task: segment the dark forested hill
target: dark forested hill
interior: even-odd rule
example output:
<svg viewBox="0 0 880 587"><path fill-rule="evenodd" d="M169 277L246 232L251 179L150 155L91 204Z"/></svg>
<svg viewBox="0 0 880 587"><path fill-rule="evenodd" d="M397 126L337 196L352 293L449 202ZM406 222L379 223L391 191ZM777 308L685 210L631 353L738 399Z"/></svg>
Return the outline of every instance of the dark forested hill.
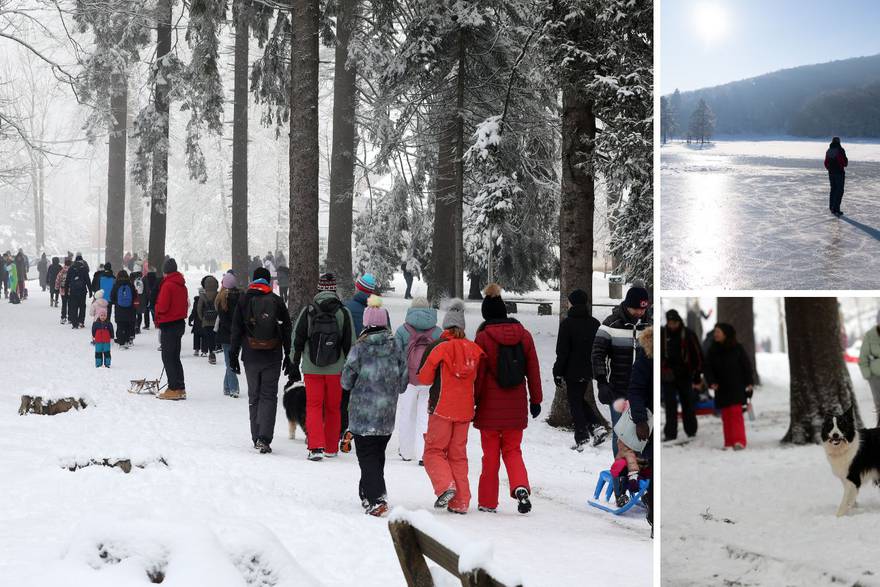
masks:
<svg viewBox="0 0 880 587"><path fill-rule="evenodd" d="M720 86L681 93L681 103L678 109L678 121L687 121L700 99L705 99L716 116L715 134L720 135L776 135L815 136L844 135L850 137L880 137L880 54L788 69Z"/></svg>

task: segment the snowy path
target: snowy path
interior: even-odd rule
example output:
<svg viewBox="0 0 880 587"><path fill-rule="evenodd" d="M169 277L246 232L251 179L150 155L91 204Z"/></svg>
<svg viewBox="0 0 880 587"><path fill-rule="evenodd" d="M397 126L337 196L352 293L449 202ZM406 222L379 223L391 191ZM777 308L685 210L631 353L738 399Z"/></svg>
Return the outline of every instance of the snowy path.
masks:
<svg viewBox="0 0 880 587"><path fill-rule="evenodd" d="M131 569L92 571L90 564L100 565L94 543L114 537L132 542L141 554L180 544L179 567L209 568L214 585L245 585L228 561L266 559L278 585L308 584L300 574L309 572L324 584L401 585L403 581L385 521L364 516L356 495L358 472L354 455L318 463L306 462L303 440L288 441L281 403L272 455L258 456L250 446L246 399L227 399L221 393L222 367L188 355L183 359L189 400L177 404L125 393L130 378L156 377L161 369L155 331L143 333L130 351L113 350L113 369L94 369L88 331L59 326L57 310L49 309L46 295L38 291L19 307L0 302L0 338L7 353L0 398L0 584L63 585L80 576L82 584L142 584L144 575L124 574ZM499 515L477 513L475 501L468 517L435 516L469 539L492 541L496 560L522 577L526 585L581 584L586 577L598 584L651 585L652 543L642 517L619 520L592 510L585 503L600 470L609 466L609 447L578 454L568 449L569 435L536 422L526 431L524 453L534 490L534 512L526 517L516 513L513 500L502 499ZM408 509L430 508L433 498L424 469L396 458L396 438L391 438L386 475L391 501ZM83 411L52 416L17 416L20 394L30 392L91 396L96 403ZM557 318L539 317L532 311L519 315L538 341L546 390L552 390L550 371ZM149 462L162 456L169 466L151 464L127 475L116 469L89 467L72 473L60 467L68 462L109 457ZM472 490L475 494L480 465L479 435L472 432L469 445ZM400 324L406 305L401 298L386 299L394 325ZM469 333L478 325L479 305L468 305ZM543 404L546 413L552 399L552 391ZM170 565L166 584L173 584Z"/></svg>
<svg viewBox="0 0 880 587"><path fill-rule="evenodd" d="M871 145L855 145L848 149L851 164L847 171L846 188L842 206L845 216L838 220L828 212L828 177L822 166L825 144L816 142L793 142L787 147L792 151L770 156L760 143L754 144L756 155L744 155L751 143L721 143L715 148L700 150L670 144L662 149L661 192L661 254L662 288L676 290L710 288L739 289L875 289L880 283L875 275L880 267L880 163L872 155Z"/></svg>
<svg viewBox="0 0 880 587"><path fill-rule="evenodd" d="M744 452L722 451L721 419L701 415L697 439L685 444L663 444L662 583L671 586L736 585L763 586L799 585L844 585L880 586L880 572L876 552L876 532L880 518L880 492L872 485L863 486L858 507L844 518L834 516L842 495L841 483L833 476L821 446L783 447L779 442L788 427L787 356L780 354L758 354L758 367L765 384L755 392L756 421L747 423L749 446ZM863 417L871 423L874 412L869 389L854 366L849 365Z"/></svg>

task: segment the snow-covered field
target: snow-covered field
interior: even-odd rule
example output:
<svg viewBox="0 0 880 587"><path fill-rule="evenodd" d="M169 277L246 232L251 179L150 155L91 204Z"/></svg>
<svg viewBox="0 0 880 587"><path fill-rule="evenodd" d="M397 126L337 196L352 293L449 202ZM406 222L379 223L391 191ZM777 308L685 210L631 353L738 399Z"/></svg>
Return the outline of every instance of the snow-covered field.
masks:
<svg viewBox="0 0 880 587"><path fill-rule="evenodd" d="M662 445L662 584L676 587L714 585L779 586L880 585L880 568L877 561L877 528L880 523L880 490L872 485L862 486L858 507L842 519L835 516L843 491L839 480L833 476L821 446L813 445L800 447L782 446L779 441L787 430L789 404L787 356L781 353L757 354L757 362L763 385L756 390L753 402L758 419L746 423L749 445L743 452L723 451L720 418L700 416L698 433L694 440ZM875 419L869 387L854 364L848 364L862 415L870 426Z"/></svg>
<svg viewBox="0 0 880 587"><path fill-rule="evenodd" d="M209 366L207 360L184 355L188 401L176 403L126 393L130 378L157 377L161 369L155 330L142 333L130 351L113 350L113 368L95 370L88 331L59 326L57 310L48 308L47 296L31 281L31 298L17 307L0 301L0 340L6 353L0 392L0 585L148 585L147 573L163 572L165 585L404 585L386 521L364 516L357 495L358 468L353 454L320 463L307 462L303 440L287 440L287 425L280 404L272 455L258 455L251 448L246 400L222 396L223 366ZM534 586L594 584L645 586L652 582L652 544L644 517L617 518L586 506L599 472L611 464L608 445L579 454L569 450L570 434L533 420L525 434L524 453L533 488L533 513L517 515L514 501L502 499L498 515L478 513L474 502L467 517L433 512L431 486L422 467L398 459L396 436L389 445L386 477L392 506L430 510L430 515L462 541L491 543L494 565ZM538 316L534 305L517 315L533 333L539 348L545 392L544 413L548 413L553 393L551 372L558 318ZM17 415L20 394L39 392L45 396L86 396L95 402L84 410L53 416ZM91 466L72 472L62 467L104 458L130 458L136 467L128 475L115 468ZM474 494L480 470L479 434L472 432L469 440L470 478ZM385 299L395 326L401 323L406 306L401 285ZM468 330L472 336L479 322L479 305L470 303L467 308ZM187 280L192 287L201 275L190 272ZM191 348L188 333L183 348Z"/></svg>
<svg viewBox="0 0 880 587"><path fill-rule="evenodd" d="M850 161L842 206L845 216L839 220L828 212L829 183L823 163L827 143L822 141L718 141L702 149L679 143L664 145L661 154L661 275L663 289L682 290L712 288L731 289L873 289L880 286L876 273L880 266L880 143L844 143Z"/></svg>

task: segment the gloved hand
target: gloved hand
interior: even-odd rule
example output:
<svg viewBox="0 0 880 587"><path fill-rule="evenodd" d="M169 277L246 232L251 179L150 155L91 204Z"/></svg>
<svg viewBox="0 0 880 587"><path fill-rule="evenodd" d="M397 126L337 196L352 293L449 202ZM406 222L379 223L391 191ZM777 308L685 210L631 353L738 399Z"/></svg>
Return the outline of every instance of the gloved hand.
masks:
<svg viewBox="0 0 880 587"><path fill-rule="evenodd" d="M563 377L559 376L554 376L553 380L554 380L555 385L558 387L562 387L564 383Z"/></svg>
<svg viewBox="0 0 880 587"><path fill-rule="evenodd" d="M541 411L541 405L536 403L530 403L529 409L533 419L538 417L540 415Z"/></svg>
<svg viewBox="0 0 880 587"><path fill-rule="evenodd" d="M638 439L642 441L646 441L650 435L650 431L649 426L647 422L640 422L636 424L636 434Z"/></svg>
<svg viewBox="0 0 880 587"><path fill-rule="evenodd" d="M234 354L230 353L229 360L229 367L232 372L236 374L241 374L241 369L239 361L238 354L236 353Z"/></svg>
<svg viewBox="0 0 880 587"><path fill-rule="evenodd" d="M601 403L607 405L611 405L615 399L614 394L613 388L610 383L606 382L599 382L597 388L598 386L598 398Z"/></svg>

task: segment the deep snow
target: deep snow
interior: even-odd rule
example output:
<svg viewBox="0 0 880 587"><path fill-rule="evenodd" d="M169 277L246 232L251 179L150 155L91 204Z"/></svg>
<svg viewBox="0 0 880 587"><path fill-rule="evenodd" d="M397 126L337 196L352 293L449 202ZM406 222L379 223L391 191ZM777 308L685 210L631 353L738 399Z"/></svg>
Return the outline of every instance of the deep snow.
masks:
<svg viewBox="0 0 880 587"><path fill-rule="evenodd" d="M385 521L363 515L357 496L358 471L354 454L318 463L306 461L303 439L287 440L287 426L280 403L272 455L256 455L250 443L246 400L222 396L223 367L184 353L188 401L175 403L126 393L130 378L157 377L161 369L155 329L141 334L130 351L114 349L112 369L94 369L88 330L74 331L58 324L59 310L49 308L46 295L31 281L31 298L17 307L0 301L0 338L7 353L0 398L0 585L146 585L146 570L165 569L167 585L310 585L309 575L322 584L401 585L403 580ZM517 515L514 501L502 498L498 515L478 513L475 501L467 517L433 512L431 486L421 466L398 459L396 436L389 445L386 476L391 504L413 510L424 509L465 544L491 544L494 563L533 586L584 583L649 586L652 579L652 544L644 517L615 518L586 506L599 472L610 465L609 445L579 454L570 450L570 433L550 428L542 420L531 421L525 435L524 454L533 487L533 513ZM517 316L533 331L539 350L545 395L543 420L553 399L551 368L558 318L537 316L535 306L525 306ZM54 416L16 415L23 390L88 396L95 402L84 410ZM61 466L94 458L127 458L146 467L124 472L92 465L72 473ZM471 488L475 495L480 468L479 434L471 432L469 446ZM396 291L385 298L395 326L401 323L406 306L399 283ZM473 335L479 320L479 305L467 304L468 333ZM193 271L186 276L191 288L202 275ZM184 350L192 347L187 333ZM598 278L596 288L608 286ZM475 545L470 554L484 552Z"/></svg>
<svg viewBox="0 0 880 587"><path fill-rule="evenodd" d="M715 585L784 586L794 585L842 585L880 586L880 565L877 558L877 528L880 521L880 491L872 484L862 486L858 507L841 519L835 515L843 493L840 481L833 476L821 445L785 446L779 444L789 425L788 355L759 353L756 360L763 385L755 391L753 403L758 418L746 421L748 448L743 452L723 451L720 418L700 416L698 434L690 443L680 436L679 441L662 445L663 484L662 501L662 584L677 587ZM870 426L876 420L870 389L854 364L848 364L864 421Z"/></svg>
<svg viewBox="0 0 880 587"><path fill-rule="evenodd" d="M679 143L663 145L661 154L661 280L663 289L687 290L711 288L730 289L874 289L880 286L876 275L880 265L880 145L865 143L845 144L850 162L842 206L845 216L839 220L828 212L829 181L823 165L826 141L719 141L701 149Z"/></svg>

